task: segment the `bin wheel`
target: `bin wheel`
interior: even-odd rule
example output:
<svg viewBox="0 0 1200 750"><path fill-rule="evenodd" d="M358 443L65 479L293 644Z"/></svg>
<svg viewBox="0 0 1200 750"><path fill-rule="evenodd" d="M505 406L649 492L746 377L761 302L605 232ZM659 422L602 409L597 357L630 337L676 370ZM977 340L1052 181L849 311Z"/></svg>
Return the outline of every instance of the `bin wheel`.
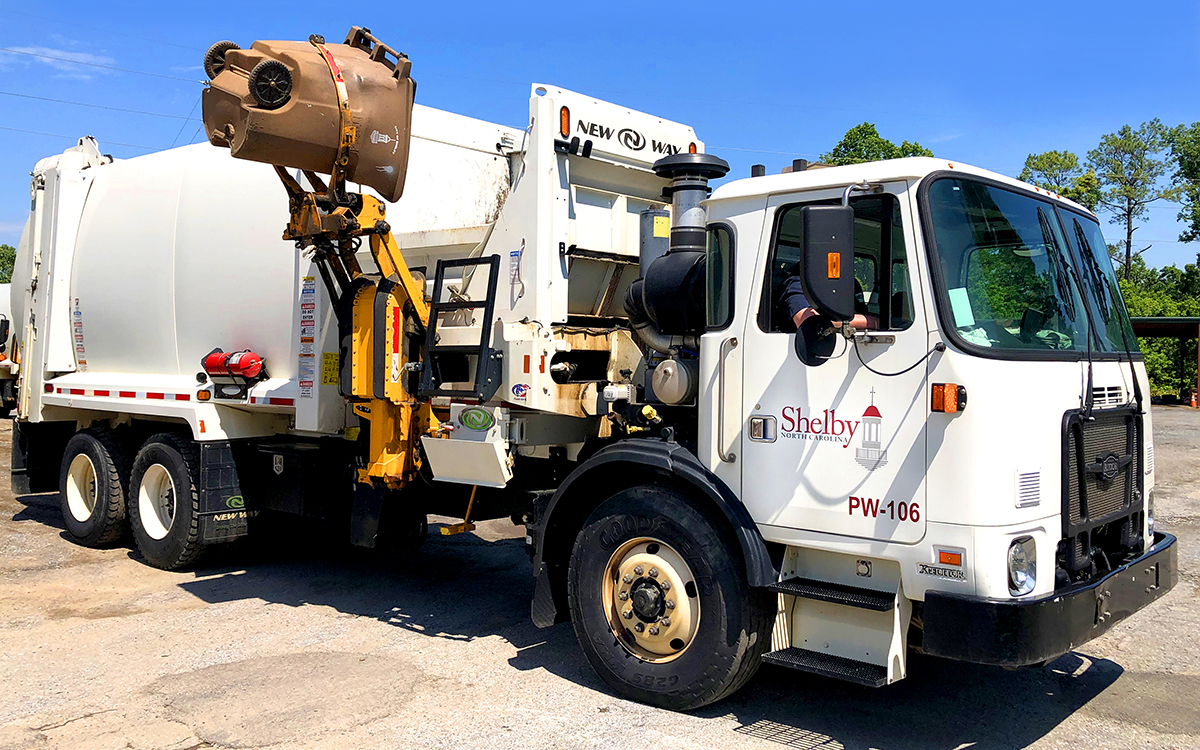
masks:
<svg viewBox="0 0 1200 750"><path fill-rule="evenodd" d="M269 59L261 62L255 66L249 74L248 83L249 90L257 103L262 109L272 110L280 108L289 101L292 88L292 77L290 71L285 64L277 60Z"/></svg>
<svg viewBox="0 0 1200 750"><path fill-rule="evenodd" d="M231 41L219 41L211 46L206 53L204 57L203 67L210 80L215 79L223 70L225 66L225 56L228 51L241 49L239 45Z"/></svg>

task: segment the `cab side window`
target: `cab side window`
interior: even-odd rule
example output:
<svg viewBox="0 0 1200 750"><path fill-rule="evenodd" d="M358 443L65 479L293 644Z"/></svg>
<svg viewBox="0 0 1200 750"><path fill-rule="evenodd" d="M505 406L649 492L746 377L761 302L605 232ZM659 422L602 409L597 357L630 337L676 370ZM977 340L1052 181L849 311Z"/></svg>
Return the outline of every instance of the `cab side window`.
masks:
<svg viewBox="0 0 1200 750"><path fill-rule="evenodd" d="M889 330L904 330L912 324L913 303L899 203L892 194L857 196L850 201L855 213L854 231L854 271L856 282L856 312L885 322L878 328ZM837 201L824 202L783 206L778 211L772 242L767 276L759 313L759 325L764 331L789 333L796 330L783 299L788 281L799 272L803 231L801 208L805 205L833 204Z"/></svg>

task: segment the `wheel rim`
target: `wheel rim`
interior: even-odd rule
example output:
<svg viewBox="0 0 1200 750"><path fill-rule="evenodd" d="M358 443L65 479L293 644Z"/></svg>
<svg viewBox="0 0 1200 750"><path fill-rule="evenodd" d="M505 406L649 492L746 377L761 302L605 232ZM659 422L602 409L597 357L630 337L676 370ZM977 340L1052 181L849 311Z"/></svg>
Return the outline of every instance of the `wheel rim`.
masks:
<svg viewBox="0 0 1200 750"><path fill-rule="evenodd" d="M152 539L160 540L166 537L172 525L176 507L176 492L174 484L166 467L160 464L154 464L144 472L138 491L138 501L139 519L144 530Z"/></svg>
<svg viewBox="0 0 1200 750"><path fill-rule="evenodd" d="M624 542L610 557L604 576L602 600L612 633L627 651L644 661L658 663L670 661L680 656L693 643L700 620L700 604L691 570L682 556L666 543L653 538L641 537Z"/></svg>
<svg viewBox="0 0 1200 750"><path fill-rule="evenodd" d="M90 519L95 509L97 494L96 472L92 461L86 454L80 453L73 458L69 467L66 485L66 493L69 512L78 522L85 522Z"/></svg>

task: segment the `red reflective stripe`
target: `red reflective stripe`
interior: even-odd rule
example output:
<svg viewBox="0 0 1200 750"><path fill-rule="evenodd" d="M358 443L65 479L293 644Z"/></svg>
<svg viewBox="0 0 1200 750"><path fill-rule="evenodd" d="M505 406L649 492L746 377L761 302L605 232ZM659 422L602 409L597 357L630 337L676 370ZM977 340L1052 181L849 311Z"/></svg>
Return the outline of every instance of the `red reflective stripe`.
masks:
<svg viewBox="0 0 1200 750"><path fill-rule="evenodd" d="M86 390L77 388L69 389L69 395L84 395Z"/></svg>
<svg viewBox="0 0 1200 750"><path fill-rule="evenodd" d="M95 390L93 393L94 396L101 397L106 397L110 396L110 390Z"/></svg>
<svg viewBox="0 0 1200 750"><path fill-rule="evenodd" d="M136 392L128 391L119 391L118 393L119 397L124 398L136 398Z"/></svg>
<svg viewBox="0 0 1200 750"><path fill-rule="evenodd" d="M190 394L186 394L180 393L182 394L175 394L174 399L178 401L189 401L191 397L190 398Z"/></svg>
<svg viewBox="0 0 1200 750"><path fill-rule="evenodd" d="M294 403L293 399L289 398L279 398L273 397L269 399L269 403L273 405L281 405L290 406Z"/></svg>
<svg viewBox="0 0 1200 750"><path fill-rule="evenodd" d="M58 393L56 394L61 394L63 393L63 389L61 388L57 388L56 392Z"/></svg>
<svg viewBox="0 0 1200 750"><path fill-rule="evenodd" d="M393 344L392 349L393 353L399 353L401 348L400 340L401 334L401 310L398 306L393 308L392 322L393 326Z"/></svg>
<svg viewBox="0 0 1200 750"><path fill-rule="evenodd" d="M146 399L165 400L165 393L146 392Z"/></svg>

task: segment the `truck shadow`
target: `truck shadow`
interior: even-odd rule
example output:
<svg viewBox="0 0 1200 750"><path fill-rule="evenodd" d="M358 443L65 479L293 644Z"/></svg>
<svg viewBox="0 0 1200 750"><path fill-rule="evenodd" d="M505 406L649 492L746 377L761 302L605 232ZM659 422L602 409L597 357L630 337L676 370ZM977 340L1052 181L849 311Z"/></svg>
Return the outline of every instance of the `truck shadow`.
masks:
<svg viewBox="0 0 1200 750"><path fill-rule="evenodd" d="M487 636L500 636L519 650L508 664L520 671L543 669L577 685L602 693L609 693L578 648L570 624L541 631L530 622L529 605L533 582L522 539L470 534L442 538L432 523L428 541L418 553L407 558L390 557L333 543L328 529L292 524L265 530L250 542L214 546L179 586L204 602L215 603L254 599L287 606L321 605L352 616L370 618L429 637L466 641ZM693 713L695 717L733 720L734 732L791 747L895 750L1024 747L1038 740L1114 684L1125 671L1116 663L1071 653L1042 668L1014 672L912 655L908 678L894 685L875 690L776 667L766 667L734 697ZM17 497L24 506L13 518L62 529L55 495ZM713 737L714 747L726 743ZM138 559L135 549L124 553Z"/></svg>

